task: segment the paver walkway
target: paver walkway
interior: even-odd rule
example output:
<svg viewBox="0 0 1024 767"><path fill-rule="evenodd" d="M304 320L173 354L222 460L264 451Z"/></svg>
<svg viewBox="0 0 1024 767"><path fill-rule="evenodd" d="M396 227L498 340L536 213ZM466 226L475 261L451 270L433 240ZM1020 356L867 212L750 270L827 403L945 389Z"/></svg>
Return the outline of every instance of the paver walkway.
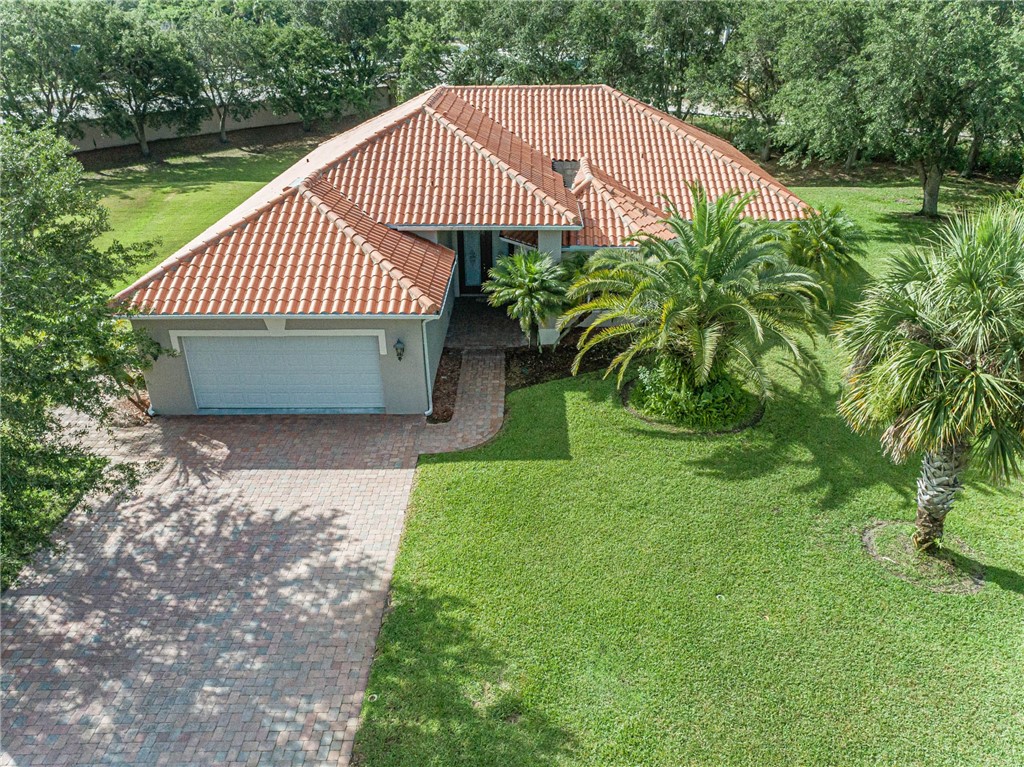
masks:
<svg viewBox="0 0 1024 767"><path fill-rule="evenodd" d="M92 765L96 764L239 765L348 764L418 454L467 447L489 438L501 425L504 383L503 354L467 352L453 422L429 427L421 417L353 416L288 416L155 419L149 426L90 436L93 446L116 458L160 463L134 498L109 500L88 513L72 513L59 532L60 549L39 559L34 570L3 597L3 765Z"/></svg>

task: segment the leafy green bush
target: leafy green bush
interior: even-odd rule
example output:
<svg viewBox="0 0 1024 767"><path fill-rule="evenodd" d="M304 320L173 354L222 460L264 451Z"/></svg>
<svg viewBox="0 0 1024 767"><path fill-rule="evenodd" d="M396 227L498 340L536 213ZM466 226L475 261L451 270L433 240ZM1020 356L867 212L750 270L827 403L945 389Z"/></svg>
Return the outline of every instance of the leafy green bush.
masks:
<svg viewBox="0 0 1024 767"><path fill-rule="evenodd" d="M726 431L740 426L754 416L760 400L732 377L721 378L697 390L678 386L679 376L670 362L639 368L637 380L630 397L631 404L641 413L654 419L692 430L705 432Z"/></svg>
<svg viewBox="0 0 1024 767"><path fill-rule="evenodd" d="M865 253L866 233L840 206L836 205L813 213L807 218L791 223L788 228L788 236L783 244L787 256L794 265L811 270L821 276L824 284L834 287L838 278L849 276Z"/></svg>

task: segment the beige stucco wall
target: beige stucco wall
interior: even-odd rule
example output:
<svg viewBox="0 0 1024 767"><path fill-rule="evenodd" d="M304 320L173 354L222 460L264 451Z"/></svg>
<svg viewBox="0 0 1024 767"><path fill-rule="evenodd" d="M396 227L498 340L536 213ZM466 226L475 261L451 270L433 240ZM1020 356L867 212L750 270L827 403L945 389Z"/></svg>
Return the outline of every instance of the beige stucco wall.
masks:
<svg viewBox="0 0 1024 767"><path fill-rule="evenodd" d="M421 319L348 319L340 318L287 319L283 333L302 330L363 329L384 331L388 353L380 357L386 412L393 414L421 414L429 408L426 384ZM154 412L165 415L184 415L196 412L185 356L180 354L161 356L146 374L146 380ZM242 319L238 318L151 320L136 317L131 323L136 327L145 329L164 348L171 349L170 331L248 330L269 334L262 319ZM405 343L405 356L399 361L392 347L399 338ZM443 335L436 351L431 348L432 370L436 372L437 362L443 342ZM431 325L448 325L445 318L428 324L428 332Z"/></svg>
<svg viewBox="0 0 1024 767"><path fill-rule="evenodd" d="M428 351L429 372L431 383L435 379L445 341L453 307L457 284L456 271L453 272L447 288L445 303L440 316L437 320L427 322L425 327Z"/></svg>
<svg viewBox="0 0 1024 767"><path fill-rule="evenodd" d="M548 253L551 257L553 261L557 263L561 262L561 245L563 232L560 230L540 230L538 233L538 251L544 253Z"/></svg>

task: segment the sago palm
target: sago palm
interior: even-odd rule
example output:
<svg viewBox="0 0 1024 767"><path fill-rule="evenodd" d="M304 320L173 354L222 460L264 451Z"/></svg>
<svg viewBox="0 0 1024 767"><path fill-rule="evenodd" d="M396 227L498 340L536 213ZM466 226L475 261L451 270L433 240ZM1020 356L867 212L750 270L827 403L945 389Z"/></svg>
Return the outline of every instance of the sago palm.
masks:
<svg viewBox="0 0 1024 767"><path fill-rule="evenodd" d="M790 226L784 246L791 261L798 266L814 270L831 284L838 278L850 275L858 260L865 253L866 235L857 223L846 214L839 205L813 213L805 219L793 222Z"/></svg>
<svg viewBox="0 0 1024 767"><path fill-rule="evenodd" d="M841 413L856 431L882 429L882 448L897 462L924 453L917 489L916 547L928 550L942 537L946 518L961 486L961 476L970 458L996 483L1020 476L1020 460L1024 452L1024 210L1002 202L971 218L960 217L943 227L934 240L899 257L886 277L870 288L850 319L839 328L839 344L848 356L847 389L839 405Z"/></svg>
<svg viewBox="0 0 1024 767"><path fill-rule="evenodd" d="M798 363L808 359L798 336L813 331L821 317L816 305L822 291L814 274L789 262L782 249L779 227L762 219L745 218L743 213L752 196L725 195L712 202L702 188L692 187L693 219L688 221L672 205L666 222L675 236L669 240L642 233L632 238L635 250L608 250L597 253L588 272L570 288L569 299L581 301L563 316L563 325L580 316L595 315L602 322L591 324L580 339L576 368L585 354L600 343L621 342L626 346L613 360L607 372L618 371L619 385L634 360L649 356L677 371L677 388L698 391L731 375L754 384L762 396L771 388L762 363L765 352L774 347L784 347Z"/></svg>
<svg viewBox="0 0 1024 767"><path fill-rule="evenodd" d="M518 321L523 332L530 340L531 345L539 347L539 329L545 321L558 315L565 306L567 282L564 270L547 255L536 251L526 251L501 258L489 272L489 279L481 288L489 295L488 302L494 307L506 306L508 315Z"/></svg>

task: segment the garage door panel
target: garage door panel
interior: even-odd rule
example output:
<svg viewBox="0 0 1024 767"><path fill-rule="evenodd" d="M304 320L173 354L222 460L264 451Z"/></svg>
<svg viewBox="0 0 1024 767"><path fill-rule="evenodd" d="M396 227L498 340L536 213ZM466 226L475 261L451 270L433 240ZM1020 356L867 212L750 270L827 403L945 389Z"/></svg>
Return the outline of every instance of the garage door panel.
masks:
<svg viewBox="0 0 1024 767"><path fill-rule="evenodd" d="M198 409L312 409L381 410L384 406L377 336L289 336L285 337L193 337L184 339L187 362Z"/></svg>

